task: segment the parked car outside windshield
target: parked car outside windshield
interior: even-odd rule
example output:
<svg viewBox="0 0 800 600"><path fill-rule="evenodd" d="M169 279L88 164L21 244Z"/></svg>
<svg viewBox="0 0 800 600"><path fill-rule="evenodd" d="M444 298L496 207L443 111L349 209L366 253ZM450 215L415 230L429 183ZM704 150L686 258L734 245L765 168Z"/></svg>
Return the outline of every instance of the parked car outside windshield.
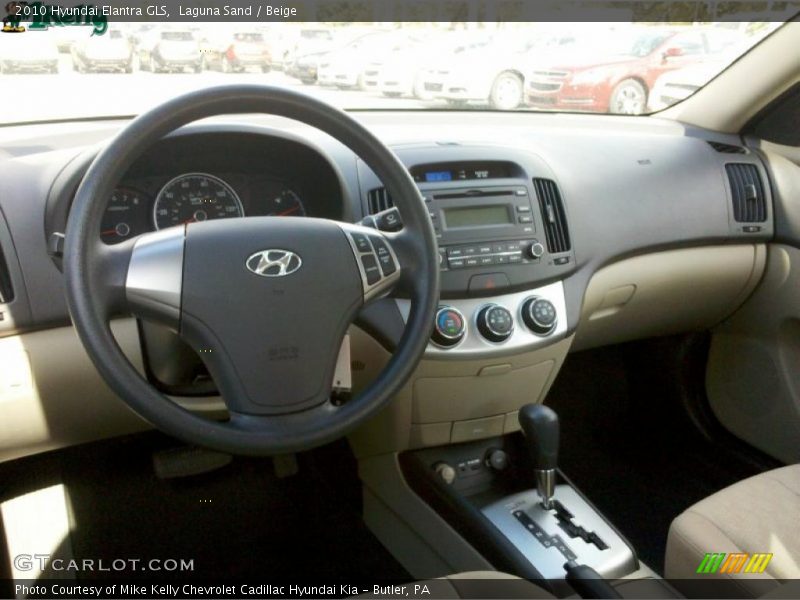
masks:
<svg viewBox="0 0 800 600"><path fill-rule="evenodd" d="M196 22L188 23L114 23L107 33L93 36L91 27L56 28L0 35L0 76L8 105L21 106L35 119L60 119L133 115L179 94L220 84L239 83L266 84L300 90L344 109L523 111L561 111L635 115L663 109L696 91L780 25L776 23L742 23L730 28L720 23L591 23L457 22L293 23ZM678 74L676 85L666 77L670 73L685 73L688 83L677 93L663 91L683 85ZM32 117L7 112L4 121L28 120Z"/></svg>

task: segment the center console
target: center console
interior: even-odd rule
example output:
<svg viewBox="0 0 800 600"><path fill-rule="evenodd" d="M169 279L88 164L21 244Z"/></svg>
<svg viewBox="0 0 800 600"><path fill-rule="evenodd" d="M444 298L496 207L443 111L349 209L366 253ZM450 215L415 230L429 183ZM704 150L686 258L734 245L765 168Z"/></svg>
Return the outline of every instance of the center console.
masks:
<svg viewBox="0 0 800 600"><path fill-rule="evenodd" d="M630 544L557 468L559 425L556 414L546 406L529 404L519 410L519 421L523 433L471 443L408 452L401 455L400 464L404 476L414 491L499 570L534 580L562 598L577 593L582 597L601 598L620 598L624 578L633 577L638 583L635 593L657 598L679 597L672 588L639 563Z"/></svg>
<svg viewBox="0 0 800 600"><path fill-rule="evenodd" d="M530 153L475 147L447 147L444 161L441 147L428 147L396 150L406 164L427 206L438 244L441 287L441 302L427 356L433 358L478 358L524 351L550 344L564 336L568 330L564 291L560 280L575 270L575 259L565 205L560 187L546 164ZM387 191L366 167L360 171L365 197L366 221L377 227L399 225L399 216ZM398 307L405 320L409 311L408 302L398 300Z"/></svg>

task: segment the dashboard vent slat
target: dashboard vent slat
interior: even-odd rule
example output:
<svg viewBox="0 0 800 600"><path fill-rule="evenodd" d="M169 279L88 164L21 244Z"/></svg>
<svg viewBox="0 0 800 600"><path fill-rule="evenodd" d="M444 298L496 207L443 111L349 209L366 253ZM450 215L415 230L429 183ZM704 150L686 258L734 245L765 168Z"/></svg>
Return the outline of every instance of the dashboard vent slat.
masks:
<svg viewBox="0 0 800 600"><path fill-rule="evenodd" d="M551 253L565 252L571 250L571 244L565 212L559 189L554 181L541 178L534 178L533 181L543 220L548 250Z"/></svg>
<svg viewBox="0 0 800 600"><path fill-rule="evenodd" d="M11 277L5 257L1 247L0 249L0 304L4 304L12 301L14 296L13 288L11 282Z"/></svg>
<svg viewBox="0 0 800 600"><path fill-rule="evenodd" d="M720 153L731 154L746 154L747 150L743 147L719 142L709 141L708 140L708 144L715 150Z"/></svg>
<svg viewBox="0 0 800 600"><path fill-rule="evenodd" d="M369 214L374 214L393 207L394 205L392 200L386 189L382 187L375 188L368 191L368 206Z"/></svg>
<svg viewBox="0 0 800 600"><path fill-rule="evenodd" d="M758 169L755 165L747 163L730 163L725 166L731 189L734 218L736 222L752 223L766 221L767 217L766 197L763 183Z"/></svg>

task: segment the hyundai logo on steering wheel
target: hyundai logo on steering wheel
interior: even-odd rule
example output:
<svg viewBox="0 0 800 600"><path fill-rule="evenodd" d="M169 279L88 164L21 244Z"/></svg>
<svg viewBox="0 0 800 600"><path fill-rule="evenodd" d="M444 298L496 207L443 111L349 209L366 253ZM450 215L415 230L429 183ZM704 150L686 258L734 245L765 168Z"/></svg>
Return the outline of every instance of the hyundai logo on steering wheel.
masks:
<svg viewBox="0 0 800 600"><path fill-rule="evenodd" d="M248 258L246 262L246 268L257 275L268 277L280 277L290 275L299 270L302 264L301 258L296 254L290 251L279 249L267 249L255 253Z"/></svg>

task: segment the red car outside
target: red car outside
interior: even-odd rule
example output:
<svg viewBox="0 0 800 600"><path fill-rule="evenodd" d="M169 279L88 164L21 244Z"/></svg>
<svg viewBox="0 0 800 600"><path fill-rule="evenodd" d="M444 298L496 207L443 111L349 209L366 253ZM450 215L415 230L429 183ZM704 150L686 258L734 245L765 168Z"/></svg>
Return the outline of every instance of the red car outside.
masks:
<svg viewBox="0 0 800 600"><path fill-rule="evenodd" d="M526 89L526 105L539 109L553 109L563 111L584 111L623 114L640 114L646 111L648 94L658 77L664 73L706 59L731 45L737 38L728 31L696 28L681 30L645 28L634 31L612 33L606 38L577 43L569 52L539 62L530 73ZM587 61L587 50L596 59Z"/></svg>

